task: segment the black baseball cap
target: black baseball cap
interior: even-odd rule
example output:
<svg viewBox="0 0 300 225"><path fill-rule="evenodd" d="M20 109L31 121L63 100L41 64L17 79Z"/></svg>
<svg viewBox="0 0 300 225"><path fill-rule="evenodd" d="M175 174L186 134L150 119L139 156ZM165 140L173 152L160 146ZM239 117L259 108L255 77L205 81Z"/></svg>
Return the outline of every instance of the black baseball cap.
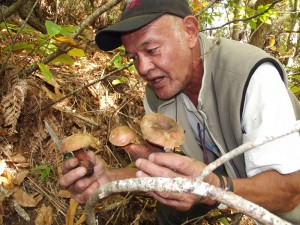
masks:
<svg viewBox="0 0 300 225"><path fill-rule="evenodd" d="M159 17L165 14L170 14L178 16L182 18L192 14L191 10L187 1L188 0L127 0L126 4L122 12L120 20L115 24L106 28L101 30L96 34L95 39L97 45L101 50L108 51L112 50L122 45L120 35L121 37L121 33L133 31L145 26Z"/></svg>

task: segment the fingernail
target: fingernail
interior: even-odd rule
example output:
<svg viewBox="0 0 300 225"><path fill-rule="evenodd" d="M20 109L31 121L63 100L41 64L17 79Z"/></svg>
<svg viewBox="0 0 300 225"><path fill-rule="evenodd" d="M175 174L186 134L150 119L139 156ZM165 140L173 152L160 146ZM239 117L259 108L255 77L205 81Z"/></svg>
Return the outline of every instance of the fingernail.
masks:
<svg viewBox="0 0 300 225"><path fill-rule="evenodd" d="M85 167L81 166L78 168L80 174L83 175L85 175L87 173L87 169Z"/></svg>
<svg viewBox="0 0 300 225"><path fill-rule="evenodd" d="M141 162L140 158L139 160L138 158L135 162L135 166L138 168L140 166Z"/></svg>
<svg viewBox="0 0 300 225"><path fill-rule="evenodd" d="M141 171L137 171L136 173L136 177L141 177L142 173Z"/></svg>
<svg viewBox="0 0 300 225"><path fill-rule="evenodd" d="M151 153L148 157L149 161L153 161L154 159L154 153Z"/></svg>

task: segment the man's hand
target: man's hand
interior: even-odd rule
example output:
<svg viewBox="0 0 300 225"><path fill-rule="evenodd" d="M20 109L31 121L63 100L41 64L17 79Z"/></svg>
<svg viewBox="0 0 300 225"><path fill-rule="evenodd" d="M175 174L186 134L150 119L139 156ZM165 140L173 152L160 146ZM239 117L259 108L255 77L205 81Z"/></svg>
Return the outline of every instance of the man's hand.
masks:
<svg viewBox="0 0 300 225"><path fill-rule="evenodd" d="M110 173L109 173L107 168L105 162L101 162L95 155L93 152L88 152L88 157L94 168L94 172L92 176L89 177L85 176L88 170L84 167L78 167L79 163L77 158L73 157L63 162L62 167L62 171L64 175L60 179L60 185L65 188L66 188L70 191L71 195L78 203L83 204L85 203L95 190L96 190L102 185L111 181Z"/></svg>
<svg viewBox="0 0 300 225"><path fill-rule="evenodd" d="M136 175L138 177L168 177L172 178L179 177L187 177L185 178L197 177L206 165L202 163L191 158L171 153L154 153L149 156L148 160L144 159L139 159L136 161L136 165L139 170ZM198 196L190 194L167 193L163 192L148 193L155 198L162 203L170 206L182 211L186 211L190 209L193 205L200 203L211 205L215 204L216 202L208 198L202 198ZM219 178L214 174L212 173L205 178L204 181L220 188L221 184Z"/></svg>

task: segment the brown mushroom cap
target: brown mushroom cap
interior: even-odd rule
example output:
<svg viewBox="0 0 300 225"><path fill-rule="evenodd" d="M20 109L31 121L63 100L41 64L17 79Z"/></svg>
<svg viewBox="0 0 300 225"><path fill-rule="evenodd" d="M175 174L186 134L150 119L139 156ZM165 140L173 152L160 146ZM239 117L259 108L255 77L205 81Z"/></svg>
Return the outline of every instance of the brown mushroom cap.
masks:
<svg viewBox="0 0 300 225"><path fill-rule="evenodd" d="M61 143L60 150L63 153L71 152L83 148L87 147L91 144L92 140L92 138L87 134L78 133L70 136L63 139Z"/></svg>
<svg viewBox="0 0 300 225"><path fill-rule="evenodd" d="M138 138L138 136L134 130L127 126L118 126L110 133L109 140L113 145L122 147L135 142Z"/></svg>
<svg viewBox="0 0 300 225"><path fill-rule="evenodd" d="M167 148L172 148L172 149L181 145L184 143L184 130L172 119L164 115L156 113L152 113L154 114L148 114L143 117L140 124L141 130L143 134L145 139L154 144Z"/></svg>

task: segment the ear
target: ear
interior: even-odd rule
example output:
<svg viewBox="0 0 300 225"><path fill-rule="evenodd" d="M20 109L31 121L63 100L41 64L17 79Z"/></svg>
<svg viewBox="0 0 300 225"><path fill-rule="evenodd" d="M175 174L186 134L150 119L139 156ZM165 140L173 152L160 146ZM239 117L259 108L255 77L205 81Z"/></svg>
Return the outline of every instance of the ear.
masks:
<svg viewBox="0 0 300 225"><path fill-rule="evenodd" d="M187 36L188 34L189 46L191 48L193 48L196 44L198 40L198 20L193 16L188 16L183 19L184 30L185 29Z"/></svg>

